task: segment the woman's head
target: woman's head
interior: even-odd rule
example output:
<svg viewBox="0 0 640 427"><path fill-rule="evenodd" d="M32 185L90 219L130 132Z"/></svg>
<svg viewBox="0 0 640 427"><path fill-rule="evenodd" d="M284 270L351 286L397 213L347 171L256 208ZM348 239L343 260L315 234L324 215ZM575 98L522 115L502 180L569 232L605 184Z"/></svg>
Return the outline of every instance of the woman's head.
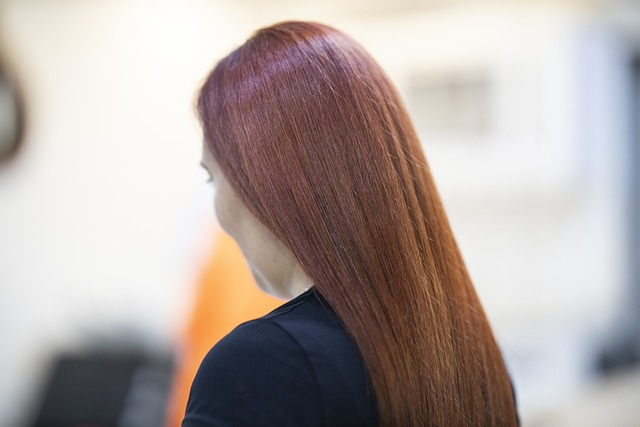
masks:
<svg viewBox="0 0 640 427"><path fill-rule="evenodd" d="M386 132L395 134L396 142L401 142L391 122L398 119L387 110L394 109L403 114L399 99L378 66L358 45L336 30L316 24L291 22L258 31L248 42L220 62L202 88L198 106L205 136L204 161L209 169L217 169L257 218L299 258L318 251L317 243L324 239L313 235L320 232L333 241L347 235L340 229L354 226L352 215L392 203L384 189L393 184L386 182L392 155L403 156L401 147L387 147ZM252 258L247 247L252 241L232 232L250 262ZM360 249L356 241L338 244L343 250L353 252ZM227 222L225 214L230 208L218 209L218 216L223 228ZM380 215L377 228L385 227L390 218ZM233 215L232 225L250 215ZM396 196L401 190L401 183L395 182ZM300 262L304 265L317 265L316 261ZM226 193L222 184L217 192ZM250 234L245 224L243 234Z"/></svg>
<svg viewBox="0 0 640 427"><path fill-rule="evenodd" d="M368 274L350 264L362 266L380 244L386 244L394 238L412 241L413 229L409 223L396 223L397 215L409 214L421 221L409 188L417 179L411 175L427 175L426 164L408 117L395 90L379 67L359 45L337 30L318 24L289 22L261 30L217 65L202 88L198 104L206 146L240 198L248 207L293 253L314 280L314 271L331 271L335 266L331 256L338 254L344 267L352 274ZM368 278L360 275L362 286L367 286Z"/></svg>
<svg viewBox="0 0 640 427"><path fill-rule="evenodd" d="M455 242L413 127L397 92L375 61L356 42L337 30L315 23L289 22L262 29L215 67L201 90L197 106L204 131L205 147L240 201L282 243L340 317L360 349L372 380L382 425L424 425L425 420L440 425L509 423L515 419L505 368Z"/></svg>

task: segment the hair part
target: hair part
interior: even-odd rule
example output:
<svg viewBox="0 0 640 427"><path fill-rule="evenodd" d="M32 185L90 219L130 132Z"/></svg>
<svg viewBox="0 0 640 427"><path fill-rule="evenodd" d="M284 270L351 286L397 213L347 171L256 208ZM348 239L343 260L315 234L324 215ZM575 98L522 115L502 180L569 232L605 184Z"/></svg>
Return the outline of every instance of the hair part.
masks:
<svg viewBox="0 0 640 427"><path fill-rule="evenodd" d="M506 368L454 238L414 128L394 86L373 59L350 37L326 25L302 22L285 22L258 31L244 44L220 61L203 85L197 104L206 144L245 204L290 250L344 324L360 350L374 390L381 426L516 425L516 412Z"/></svg>

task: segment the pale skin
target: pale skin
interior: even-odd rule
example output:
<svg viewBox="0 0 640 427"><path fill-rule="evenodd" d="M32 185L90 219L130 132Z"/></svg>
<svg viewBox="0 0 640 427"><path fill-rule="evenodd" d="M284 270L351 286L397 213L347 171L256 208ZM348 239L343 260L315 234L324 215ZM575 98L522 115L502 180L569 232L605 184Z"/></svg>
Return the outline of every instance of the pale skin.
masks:
<svg viewBox="0 0 640 427"><path fill-rule="evenodd" d="M246 259L255 280L259 287L265 292L280 299L287 300L294 298L312 286L312 282L288 249L274 234L257 219L240 199L223 174L217 162L205 144L203 148L203 152L201 165L208 172L215 187L214 204L216 215L220 225L237 243Z"/></svg>

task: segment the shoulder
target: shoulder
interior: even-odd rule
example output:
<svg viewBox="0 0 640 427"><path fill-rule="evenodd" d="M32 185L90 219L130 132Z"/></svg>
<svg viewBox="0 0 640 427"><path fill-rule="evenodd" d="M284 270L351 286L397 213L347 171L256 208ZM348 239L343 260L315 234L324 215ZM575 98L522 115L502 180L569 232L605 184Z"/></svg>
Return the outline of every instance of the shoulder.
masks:
<svg viewBox="0 0 640 427"><path fill-rule="evenodd" d="M225 366L229 368L247 370L248 364L257 362L263 366L266 362L271 362L270 371L276 371L280 368L284 368L290 365L300 365L299 360L292 359L292 357L305 355L294 337L273 319L263 318L242 324L236 328L211 349L202 363L201 370L207 371L218 366Z"/></svg>
<svg viewBox="0 0 640 427"><path fill-rule="evenodd" d="M263 317L239 326L211 349L201 365L192 386L183 427L252 426L276 425L281 426L360 425L377 425L376 408L369 382L359 351L341 323L323 298L314 291L309 291Z"/></svg>
<svg viewBox="0 0 640 427"><path fill-rule="evenodd" d="M243 426L260 425L301 426L322 424L322 411L317 381L312 367L305 352L296 339L273 318L265 317L239 326L212 348L203 361L193 383L183 426ZM317 423L310 422L317 419Z"/></svg>

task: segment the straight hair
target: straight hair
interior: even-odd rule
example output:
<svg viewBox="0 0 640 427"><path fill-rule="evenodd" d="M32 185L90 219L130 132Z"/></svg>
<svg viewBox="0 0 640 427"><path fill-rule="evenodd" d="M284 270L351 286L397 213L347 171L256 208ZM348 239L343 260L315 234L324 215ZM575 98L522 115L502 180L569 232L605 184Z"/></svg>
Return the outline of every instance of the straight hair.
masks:
<svg viewBox="0 0 640 427"><path fill-rule="evenodd" d="M506 426L518 423L507 370L454 238L414 128L397 91L377 63L356 42L338 30L317 23L285 22L260 30L216 65L201 90L197 105L205 142L243 202L288 248L335 312L361 352L373 389L381 426Z"/></svg>

